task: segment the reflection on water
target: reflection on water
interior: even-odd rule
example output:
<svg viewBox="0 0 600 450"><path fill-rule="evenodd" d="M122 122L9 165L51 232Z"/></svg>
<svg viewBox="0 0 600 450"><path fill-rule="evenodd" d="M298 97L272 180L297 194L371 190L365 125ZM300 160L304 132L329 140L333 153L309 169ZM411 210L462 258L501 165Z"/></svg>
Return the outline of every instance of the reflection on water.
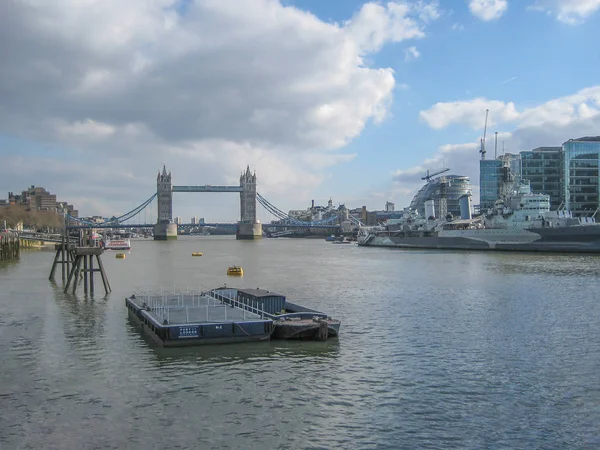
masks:
<svg viewBox="0 0 600 450"><path fill-rule="evenodd" d="M600 421L600 359L600 303L597 299L600 258L589 256L386 250L332 245L321 240L277 239L242 243L228 237L208 237L161 243L135 240L126 260L116 260L109 251L102 258L114 292L105 297L101 288L94 298L63 293L59 275L56 285L47 280L53 253L26 252L20 262L0 265L0 402L5 413L0 421L0 448L426 448L521 448L525 441L530 448L594 448L600 440L597 425ZM322 342L273 342L164 349L149 339L128 319L124 297L154 285L165 290L202 289L225 284L241 287L262 287L287 295L292 301L324 311L343 321L339 339ZM224 273L231 264L244 266L245 277L233 280ZM191 251L203 251L203 258L192 258Z"/></svg>
<svg viewBox="0 0 600 450"><path fill-rule="evenodd" d="M521 275L529 275L544 274L563 277L596 277L600 276L600 256L592 255L555 255L541 254L516 253L509 255L505 254L500 266L496 262L488 264L489 269L502 274L510 275L514 274Z"/></svg>

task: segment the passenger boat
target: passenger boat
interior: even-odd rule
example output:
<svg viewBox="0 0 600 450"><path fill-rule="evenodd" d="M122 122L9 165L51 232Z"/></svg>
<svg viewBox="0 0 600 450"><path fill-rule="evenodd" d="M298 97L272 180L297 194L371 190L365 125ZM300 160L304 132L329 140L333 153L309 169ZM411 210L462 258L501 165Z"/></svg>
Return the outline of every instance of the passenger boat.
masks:
<svg viewBox="0 0 600 450"><path fill-rule="evenodd" d="M110 239L103 242L103 246L105 250L130 250L131 246L130 239Z"/></svg>
<svg viewBox="0 0 600 450"><path fill-rule="evenodd" d="M227 275L239 276L243 276L243 268L239 266L230 266L227 270Z"/></svg>

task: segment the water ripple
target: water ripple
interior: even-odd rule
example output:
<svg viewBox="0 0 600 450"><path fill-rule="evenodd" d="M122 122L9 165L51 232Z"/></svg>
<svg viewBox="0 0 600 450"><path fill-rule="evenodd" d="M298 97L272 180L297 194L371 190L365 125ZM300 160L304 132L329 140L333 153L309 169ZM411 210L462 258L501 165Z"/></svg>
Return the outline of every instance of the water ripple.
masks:
<svg viewBox="0 0 600 450"><path fill-rule="evenodd" d="M11 413L0 420L0 448L279 448L283 449L490 448L536 448L596 448L599 442L600 366L600 304L596 301L600 259L595 257L439 252L397 252L351 247L340 250L324 242L278 239L244 246L233 240L213 238L192 242L208 257L189 259L189 240L172 243L137 242L126 260L105 259L114 293L104 299L67 295L38 274L47 272L53 254L27 253L18 264L0 268L0 356L0 404ZM322 343L281 342L185 349L159 349L128 321L122 298L145 282L210 287L227 281L220 270L233 258L248 269L243 281L249 286L265 286L284 293L294 301L332 313L343 321L340 339ZM293 274L282 272L281 267L293 267Z"/></svg>

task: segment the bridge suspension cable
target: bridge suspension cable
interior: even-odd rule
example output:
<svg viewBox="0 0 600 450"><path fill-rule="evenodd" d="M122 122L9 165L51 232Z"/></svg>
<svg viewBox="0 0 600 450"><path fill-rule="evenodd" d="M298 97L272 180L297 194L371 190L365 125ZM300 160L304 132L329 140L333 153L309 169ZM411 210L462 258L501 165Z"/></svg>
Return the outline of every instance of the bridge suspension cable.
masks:
<svg viewBox="0 0 600 450"><path fill-rule="evenodd" d="M338 215L334 215L328 218L322 219L318 221L300 221L291 217L287 214L272 204L268 201L261 195L257 193L257 201L268 211L272 214L285 222L295 226L303 226L308 227L318 225L322 225L334 223L338 221L339 219ZM265 226L269 226L266 223Z"/></svg>
<svg viewBox="0 0 600 450"><path fill-rule="evenodd" d="M128 212L118 217L113 218L109 219L105 219L104 224L109 223L117 225L122 223L134 217L142 211L153 201L157 194L155 193L148 199L140 205ZM67 218L78 223L91 226L98 225L98 223L94 222L87 221L76 217L71 216L70 214L66 214Z"/></svg>

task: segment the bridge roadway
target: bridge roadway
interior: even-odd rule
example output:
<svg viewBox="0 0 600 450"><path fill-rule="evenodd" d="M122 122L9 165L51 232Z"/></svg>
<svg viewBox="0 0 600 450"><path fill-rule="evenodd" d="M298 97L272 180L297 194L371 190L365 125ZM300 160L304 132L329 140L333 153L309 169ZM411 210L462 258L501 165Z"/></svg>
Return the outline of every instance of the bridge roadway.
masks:
<svg viewBox="0 0 600 450"><path fill-rule="evenodd" d="M203 185L201 186L172 186L172 192L243 192L243 187L239 186L221 186Z"/></svg>
<svg viewBox="0 0 600 450"><path fill-rule="evenodd" d="M154 228L155 224L123 224L113 225L104 223L104 224L69 226L68 229L91 229L89 228L98 229L120 229L135 228L139 229L144 228ZM331 228L329 229L339 228L339 224L329 225L324 224L314 225L292 224L261 224L266 228ZM239 223L205 223L201 224L182 224L178 225L178 228L189 228L212 227L220 227L224 228L237 227Z"/></svg>

